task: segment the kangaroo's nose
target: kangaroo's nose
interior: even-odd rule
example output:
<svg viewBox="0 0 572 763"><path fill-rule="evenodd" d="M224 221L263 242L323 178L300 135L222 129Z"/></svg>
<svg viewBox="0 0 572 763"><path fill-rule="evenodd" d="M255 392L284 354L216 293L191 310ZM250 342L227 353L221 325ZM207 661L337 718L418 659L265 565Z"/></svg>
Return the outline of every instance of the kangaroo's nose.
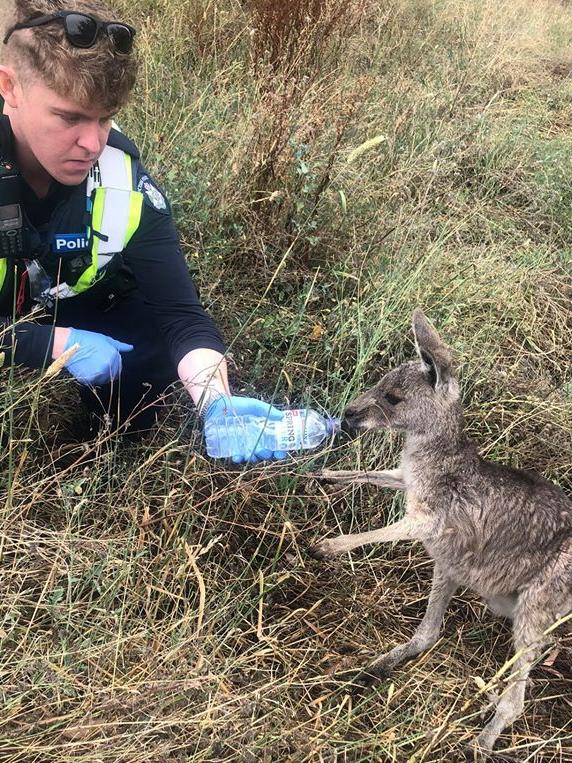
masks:
<svg viewBox="0 0 572 763"><path fill-rule="evenodd" d="M344 410L341 426L341 430L347 435L351 437L355 437L358 433L357 418L356 412L353 410L351 405Z"/></svg>

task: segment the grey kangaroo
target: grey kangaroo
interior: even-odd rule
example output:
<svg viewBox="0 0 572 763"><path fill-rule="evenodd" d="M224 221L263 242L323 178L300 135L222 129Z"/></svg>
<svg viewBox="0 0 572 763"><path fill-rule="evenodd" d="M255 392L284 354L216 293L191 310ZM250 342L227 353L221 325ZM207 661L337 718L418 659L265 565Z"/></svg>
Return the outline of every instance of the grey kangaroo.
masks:
<svg viewBox="0 0 572 763"><path fill-rule="evenodd" d="M500 733L522 713L527 678L546 641L546 631L572 610L572 502L559 488L538 476L484 460L464 431L464 420L459 390L449 350L419 308L413 314L413 328L419 360L407 362L386 374L374 387L357 398L348 407L343 416L350 430L360 431L386 428L404 432L405 438L399 469L378 472L322 471L319 476L333 481L367 483L406 491L406 512L402 519L382 529L322 540L314 550L322 558L332 557L369 543L420 540L434 563L433 579L426 612L412 639L375 659L363 672L360 680L366 684L384 675L395 666L430 648L437 641L447 604L459 586L466 586L482 596L494 614L511 617L516 658L508 685L495 701L496 710L473 744L474 750L491 751Z"/></svg>

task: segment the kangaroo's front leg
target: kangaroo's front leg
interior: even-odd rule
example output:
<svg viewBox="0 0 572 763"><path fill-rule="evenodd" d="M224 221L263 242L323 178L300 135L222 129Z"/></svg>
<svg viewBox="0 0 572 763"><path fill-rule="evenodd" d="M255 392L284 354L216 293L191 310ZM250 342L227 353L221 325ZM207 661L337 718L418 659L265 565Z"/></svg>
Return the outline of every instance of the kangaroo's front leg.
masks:
<svg viewBox="0 0 572 763"><path fill-rule="evenodd" d="M384 487L405 490L405 484L403 478L403 474L401 469L377 471L330 470L325 469L313 474L315 478L333 482L344 482L358 484L372 484L378 487Z"/></svg>
<svg viewBox="0 0 572 763"><path fill-rule="evenodd" d="M424 525L412 518L405 516L396 523L376 530L355 534L341 535L334 538L320 541L312 550L312 555L321 558L331 558L359 547L370 543L389 542L405 540L417 540L422 538Z"/></svg>

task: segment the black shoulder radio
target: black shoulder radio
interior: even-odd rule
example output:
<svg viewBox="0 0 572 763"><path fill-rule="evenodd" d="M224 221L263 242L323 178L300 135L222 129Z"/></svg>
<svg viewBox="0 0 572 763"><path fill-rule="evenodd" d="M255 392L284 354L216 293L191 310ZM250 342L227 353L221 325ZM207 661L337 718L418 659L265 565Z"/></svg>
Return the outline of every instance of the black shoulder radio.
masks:
<svg viewBox="0 0 572 763"><path fill-rule="evenodd" d="M0 160L0 258L19 258L24 256L24 228L21 204L21 188L19 171L13 163Z"/></svg>

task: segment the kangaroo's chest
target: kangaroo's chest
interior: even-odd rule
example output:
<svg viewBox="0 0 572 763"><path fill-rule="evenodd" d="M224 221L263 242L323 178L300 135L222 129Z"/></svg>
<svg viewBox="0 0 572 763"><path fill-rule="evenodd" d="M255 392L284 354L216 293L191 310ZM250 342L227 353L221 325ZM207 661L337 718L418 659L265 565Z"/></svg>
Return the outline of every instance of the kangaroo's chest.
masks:
<svg viewBox="0 0 572 763"><path fill-rule="evenodd" d="M407 515L413 523L419 527L418 536L432 560L453 580L461 586L467 587L483 596L493 595L514 590L514 570L510 574L510 567L500 554L498 559L490 559L482 533L468 510L463 522L455 512L449 512L442 507L435 507L430 499L426 499L411 491L407 496Z"/></svg>

